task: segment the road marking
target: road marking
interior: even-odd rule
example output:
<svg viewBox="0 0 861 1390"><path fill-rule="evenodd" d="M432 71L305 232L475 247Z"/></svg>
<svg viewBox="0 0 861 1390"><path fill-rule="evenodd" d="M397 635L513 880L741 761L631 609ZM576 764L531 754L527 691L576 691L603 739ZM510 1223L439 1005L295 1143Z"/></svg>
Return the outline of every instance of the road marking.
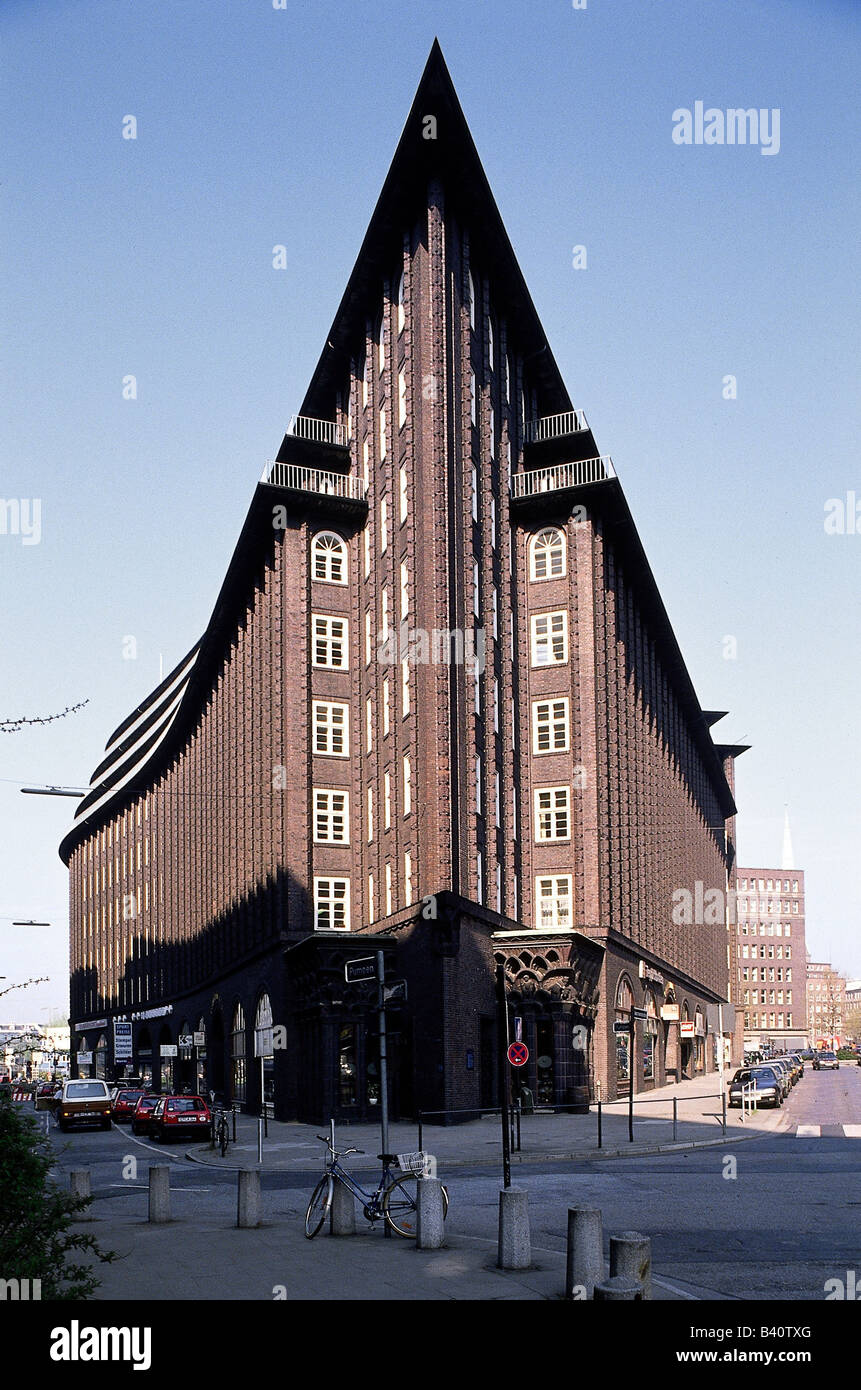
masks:
<svg viewBox="0 0 861 1390"><path fill-rule="evenodd" d="M821 1137L821 1126L817 1124L798 1124L796 1130L796 1138Z"/></svg>
<svg viewBox="0 0 861 1390"><path fill-rule="evenodd" d="M842 1126L845 1137L850 1138L861 1138L861 1124L844 1124Z"/></svg>

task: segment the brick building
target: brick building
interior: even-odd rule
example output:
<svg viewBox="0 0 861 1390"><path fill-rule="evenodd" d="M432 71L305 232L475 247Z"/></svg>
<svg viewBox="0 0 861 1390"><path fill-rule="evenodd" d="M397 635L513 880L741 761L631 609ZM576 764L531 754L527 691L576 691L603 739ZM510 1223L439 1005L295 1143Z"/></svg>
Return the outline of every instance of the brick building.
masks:
<svg viewBox="0 0 861 1390"><path fill-rule="evenodd" d="M540 1101L567 1103L600 1081L607 1097L711 1068L727 974L725 915L702 905L725 890L734 855L733 747L715 744L685 666L615 472L563 384L493 199L440 52L435 44L363 244L302 406L257 489L208 627L186 658L114 733L60 852L70 868L72 1027L94 1070L114 1068L112 1020L132 1021L134 1067L164 1086L195 1082L256 1107L264 1084L281 1117L367 1117L379 1101L379 1052L366 986L345 984L345 960L382 948L390 977L407 979L408 1000L391 1015L393 1112L494 1104L499 1090L494 968L503 965L510 1003L532 1053L524 1077ZM647 1010L633 1049L612 1031L633 1005Z"/></svg>
<svg viewBox="0 0 861 1390"><path fill-rule="evenodd" d="M807 1047L807 958L805 928L804 872L793 868L740 868L736 870L735 920L730 922L733 1001L744 1008L744 1040L752 1050L765 1046L778 1051Z"/></svg>
<svg viewBox="0 0 861 1390"><path fill-rule="evenodd" d="M847 981L827 962L818 962L807 959L807 1019L810 1044L813 1048L837 1048L843 1043L844 1015L846 1008Z"/></svg>

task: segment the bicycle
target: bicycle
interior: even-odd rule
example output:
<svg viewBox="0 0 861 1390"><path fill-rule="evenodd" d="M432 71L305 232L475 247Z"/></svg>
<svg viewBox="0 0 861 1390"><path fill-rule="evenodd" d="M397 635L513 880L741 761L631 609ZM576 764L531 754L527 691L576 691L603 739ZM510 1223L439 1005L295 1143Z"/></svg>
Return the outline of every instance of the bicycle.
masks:
<svg viewBox="0 0 861 1390"><path fill-rule="evenodd" d="M230 1139L226 1111L222 1109L213 1117L212 1132L213 1147L220 1150L221 1156L225 1155Z"/></svg>
<svg viewBox="0 0 861 1390"><path fill-rule="evenodd" d="M409 1171L393 1177L390 1169L397 1164L397 1156L390 1154L376 1155L383 1165L377 1189L366 1191L352 1174L342 1166L339 1159L350 1154L361 1154L366 1152L353 1147L337 1152L330 1137L316 1136L325 1143L331 1156L326 1162L326 1170L315 1188L308 1205L305 1220L305 1235L311 1240L319 1232L330 1212L336 1181L342 1183L360 1204L364 1216L373 1225L379 1219L384 1219L390 1229L400 1236L411 1238L416 1237L417 1209L417 1185L419 1174ZM447 1214L449 1201L447 1189L441 1184L444 1220Z"/></svg>

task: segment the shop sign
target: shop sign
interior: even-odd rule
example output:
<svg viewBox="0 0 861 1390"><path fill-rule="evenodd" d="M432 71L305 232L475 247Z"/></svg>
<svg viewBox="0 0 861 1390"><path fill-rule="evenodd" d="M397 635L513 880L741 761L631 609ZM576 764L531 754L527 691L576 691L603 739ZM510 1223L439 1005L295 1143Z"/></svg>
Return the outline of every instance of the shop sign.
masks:
<svg viewBox="0 0 861 1390"><path fill-rule="evenodd" d="M660 1014L661 1019L665 1021L678 1021L680 1017L680 1006L675 1003L661 1005Z"/></svg>

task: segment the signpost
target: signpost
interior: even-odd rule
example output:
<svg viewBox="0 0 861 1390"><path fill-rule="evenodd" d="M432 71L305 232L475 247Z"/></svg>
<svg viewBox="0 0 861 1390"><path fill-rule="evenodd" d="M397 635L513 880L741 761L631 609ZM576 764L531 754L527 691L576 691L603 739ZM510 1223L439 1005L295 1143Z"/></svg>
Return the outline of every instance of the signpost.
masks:
<svg viewBox="0 0 861 1390"><path fill-rule="evenodd" d="M510 1139L509 1120L509 1096L510 1072L505 1063L510 1050L508 1007L505 986L505 973L504 966L499 964L496 971L498 1024L501 1045L499 1050L500 1060L500 1086L503 1164L503 1185L507 1190L511 1185Z"/></svg>

